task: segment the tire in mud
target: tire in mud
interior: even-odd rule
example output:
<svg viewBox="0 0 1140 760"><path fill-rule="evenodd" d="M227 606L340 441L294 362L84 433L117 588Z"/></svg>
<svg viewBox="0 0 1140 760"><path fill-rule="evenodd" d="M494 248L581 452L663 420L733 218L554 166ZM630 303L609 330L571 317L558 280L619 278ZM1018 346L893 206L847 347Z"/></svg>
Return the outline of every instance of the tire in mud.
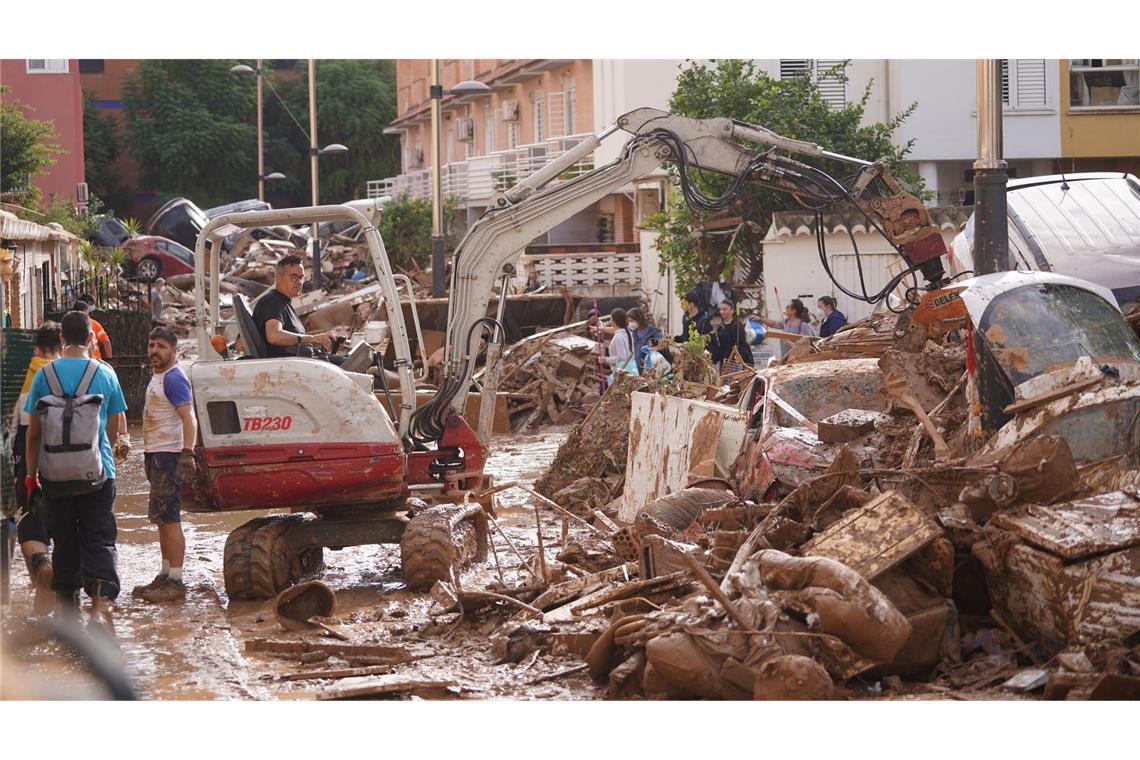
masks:
<svg viewBox="0 0 1140 760"><path fill-rule="evenodd" d="M305 515L293 514L257 518L235 529L227 539L224 552L224 577L226 592L230 599L245 600L269 599L307 575L317 572L323 567L323 550L321 546L293 547L286 537L291 528L313 518Z"/></svg>
<svg viewBox="0 0 1140 760"><path fill-rule="evenodd" d="M470 564L486 559L488 546L488 523L486 514L479 504L441 505L432 507L417 515L408 523L401 540L401 563L407 589L418 591L430 589L437 580L449 581Z"/></svg>

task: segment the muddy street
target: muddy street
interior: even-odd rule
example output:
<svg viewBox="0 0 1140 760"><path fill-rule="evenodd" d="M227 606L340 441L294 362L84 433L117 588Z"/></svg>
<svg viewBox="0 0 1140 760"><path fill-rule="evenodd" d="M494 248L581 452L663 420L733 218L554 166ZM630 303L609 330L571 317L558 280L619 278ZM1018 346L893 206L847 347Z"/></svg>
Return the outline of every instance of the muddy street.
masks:
<svg viewBox="0 0 1140 760"><path fill-rule="evenodd" d="M227 598L222 572L223 552L228 532L256 516L273 513L185 514L187 599L183 602L151 604L131 596L131 589L152 579L159 565L156 529L147 519L147 487L140 445L120 472L116 508L118 527L118 563L123 589L116 606L115 624L124 666L139 698L152 700L311 699L323 695L329 684L350 685L352 681L284 680L299 669L299 662L245 651L250 640L317 638L284 631L273 615L270 601L232 601ZM430 684L462 684L427 688L421 693L437 698L587 699L597 696L593 683L583 674L560 677L556 683L531 682L577 663L556 658L532 658L520 664L496 665L489 635L503 620L495 614L455 627L451 616L443 616L448 624L434 624L429 595L406 592L401 574L398 544L324 551L325 570L317 577L336 592L336 619L355 644L386 644L408 648L416 659L393 670ZM540 434L497 439L488 468L498 482L532 483L544 470L567 433L565 428L546 428ZM530 495L514 489L497 495L498 523L516 548L528 559L536 552L535 514ZM27 575L21 563L13 563L11 604L4 612L5 631L18 630L32 612ZM520 562L503 536L493 531L492 538L508 584L518 581ZM541 514L545 547L551 559L560 549L560 520L547 510ZM496 576L493 561L471 573L473 587ZM333 654L321 664L326 669L348 668L352 663ZM53 652L50 646L38 652L48 661ZM49 665L33 661L30 673ZM570 539L583 529L571 528Z"/></svg>

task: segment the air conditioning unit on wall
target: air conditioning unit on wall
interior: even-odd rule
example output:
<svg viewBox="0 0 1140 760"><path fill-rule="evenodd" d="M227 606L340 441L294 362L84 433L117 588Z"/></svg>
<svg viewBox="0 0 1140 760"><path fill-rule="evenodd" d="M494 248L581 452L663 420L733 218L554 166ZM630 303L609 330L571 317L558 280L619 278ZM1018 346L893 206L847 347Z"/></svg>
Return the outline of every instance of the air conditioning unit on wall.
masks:
<svg viewBox="0 0 1140 760"><path fill-rule="evenodd" d="M456 128L457 140L461 142L470 142L474 141L474 122L472 118L466 117L458 117L456 120Z"/></svg>
<svg viewBox="0 0 1140 760"><path fill-rule="evenodd" d="M501 108L502 120L507 121L517 121L519 118L519 105L517 100L511 99L502 101Z"/></svg>

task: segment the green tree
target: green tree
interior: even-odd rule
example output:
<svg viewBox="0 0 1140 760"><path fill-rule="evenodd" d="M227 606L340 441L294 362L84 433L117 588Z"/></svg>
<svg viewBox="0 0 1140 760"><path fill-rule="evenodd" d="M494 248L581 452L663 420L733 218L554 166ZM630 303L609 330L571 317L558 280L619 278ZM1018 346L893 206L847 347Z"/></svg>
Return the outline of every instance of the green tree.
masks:
<svg viewBox="0 0 1140 760"><path fill-rule="evenodd" d="M781 80L773 79L748 60L718 60L709 65L691 62L682 67L669 109L692 118L727 117L763 126L785 137L817 143L829 151L868 160L884 159L897 179L913 191L921 191L922 180L906 171L904 162L913 140L899 147L892 142L892 135L917 106L916 102L884 123L863 124L864 112L871 94L870 82L860 99L838 109L823 99L808 70L805 75ZM726 234L708 234L713 218L689 209L679 193L672 193L665 211L651 217L648 224L660 233L657 242L663 266L673 267L679 295L700 281L717 280L730 274L738 260L757 274L762 240L770 226L773 212L801 208L793 195L752 184L732 208L717 217L740 217L744 220ZM855 171L851 164L796 155L796 159L814 166L843 181ZM707 195L720 196L727 186L728 178L695 172L696 185ZM826 73L847 82L841 66Z"/></svg>
<svg viewBox="0 0 1140 760"><path fill-rule="evenodd" d="M320 147L337 142L350 148L347 154L325 156L319 160L321 201L334 203L365 197L367 181L396 175L400 170L398 137L383 135L383 128L396 117L395 62L390 60L319 60L316 66L318 141ZM294 205L308 205L311 201L311 171L308 141L305 136L309 128L308 69L306 62L297 62L295 74L283 72L268 72L267 77L283 100L285 106L269 91L265 95L266 151L266 171L283 171L288 178L280 184Z"/></svg>
<svg viewBox="0 0 1140 760"><path fill-rule="evenodd" d="M120 176L114 164L121 151L120 140L116 123L113 117L99 110L94 91L84 90L84 108L83 117L84 139L85 177L92 194L97 195L111 208L122 208L128 199Z"/></svg>
<svg viewBox="0 0 1140 760"><path fill-rule="evenodd" d="M142 60L136 74L124 80L125 145L139 164L142 185L157 189L160 202L171 197L186 196L203 208L255 195L256 187L256 91L245 78L230 74L234 60Z"/></svg>
<svg viewBox="0 0 1140 760"><path fill-rule="evenodd" d="M411 267L413 260L422 268L430 267L431 247L432 204L429 199L413 198L405 192L385 205L378 230L384 242L386 251L393 266L406 269ZM449 196L444 199L444 226L445 248L450 251L456 247L462 227L462 216L455 197Z"/></svg>
<svg viewBox="0 0 1140 760"><path fill-rule="evenodd" d="M0 87L0 134L3 144L0 150L0 194L8 202L23 206L37 206L41 195L31 182L31 178L43 174L45 169L55 163L55 156L65 153L55 141L56 136L53 122L31 118L24 112L35 110L9 98L10 87Z"/></svg>

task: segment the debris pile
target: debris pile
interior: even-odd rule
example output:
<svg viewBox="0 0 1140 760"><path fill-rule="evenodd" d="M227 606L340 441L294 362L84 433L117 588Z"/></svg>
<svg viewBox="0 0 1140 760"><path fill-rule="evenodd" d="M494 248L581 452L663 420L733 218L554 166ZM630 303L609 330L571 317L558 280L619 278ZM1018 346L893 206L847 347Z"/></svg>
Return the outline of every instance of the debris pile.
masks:
<svg viewBox="0 0 1140 760"><path fill-rule="evenodd" d="M583 322L569 328L551 330L516 343L504 352L501 361L499 390L508 394L508 407L513 429L520 433L545 424L571 424L582 420L599 402L605 390L605 376L600 368L599 359L600 344L587 337L589 330L587 323Z"/></svg>

